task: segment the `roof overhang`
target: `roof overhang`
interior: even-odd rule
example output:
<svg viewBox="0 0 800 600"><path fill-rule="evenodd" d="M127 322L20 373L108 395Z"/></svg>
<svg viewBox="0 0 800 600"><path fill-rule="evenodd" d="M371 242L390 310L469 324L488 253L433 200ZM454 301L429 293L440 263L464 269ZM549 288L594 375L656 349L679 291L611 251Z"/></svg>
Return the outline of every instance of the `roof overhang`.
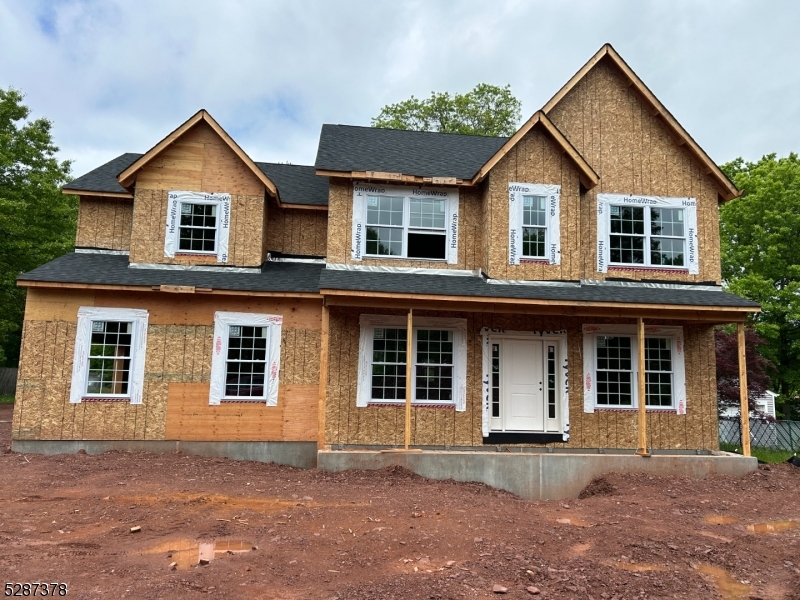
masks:
<svg viewBox="0 0 800 600"><path fill-rule="evenodd" d="M321 169L317 169L315 175L336 178L352 179L362 181L372 181L391 182L403 184L432 185L469 186L473 185L470 180L466 180L454 177L427 177L410 174L376 171L337 171Z"/></svg>
<svg viewBox="0 0 800 600"><path fill-rule="evenodd" d="M584 158L550 120L543 111L538 111L527 120L514 135L491 157L471 180L472 186L480 183L494 166L529 132L536 126L547 134L565 154L569 156L578 171L581 183L587 189L591 189L599 183L599 177Z"/></svg>
<svg viewBox="0 0 800 600"><path fill-rule="evenodd" d="M610 44L606 44L543 106L542 111L547 114L601 61L605 59L612 61L627 79L630 87L637 92L639 96L649 108L652 115L660 119L665 125L674 141L680 146L684 146L700 165L702 173L710 178L714 183L722 202L737 198L741 193L719 167L693 139L622 58Z"/></svg>
<svg viewBox="0 0 800 600"><path fill-rule="evenodd" d="M62 194L72 195L87 196L111 198L124 199L133 199L133 194L126 192L108 192L92 191L62 188Z"/></svg>
<svg viewBox="0 0 800 600"><path fill-rule="evenodd" d="M208 124L264 185L268 192L274 197L278 198L278 192L275 185L258 167L255 163L213 118L205 109L201 109L132 164L118 176L119 183L124 187L128 188L134 183L136 173L166 148L173 143L194 126L202 121Z"/></svg>

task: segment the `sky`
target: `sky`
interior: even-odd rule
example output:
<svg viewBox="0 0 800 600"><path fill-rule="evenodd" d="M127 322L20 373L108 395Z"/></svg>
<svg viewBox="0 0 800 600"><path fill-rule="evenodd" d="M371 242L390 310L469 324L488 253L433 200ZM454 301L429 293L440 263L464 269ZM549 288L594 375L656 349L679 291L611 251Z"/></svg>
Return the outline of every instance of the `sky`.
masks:
<svg viewBox="0 0 800 600"><path fill-rule="evenodd" d="M34 117L50 118L60 158L73 160L73 175L79 176L124 152L145 152L199 109L205 107L255 161L313 164L322 123L369 125L384 105L437 92L465 93L481 82L510 87L522 104L523 121L540 107L605 43L610 43L709 155L720 164L741 156L750 161L775 151L780 157L800 148L800 3L795 0L489 0L223 0L0 0L0 87L21 89Z"/></svg>

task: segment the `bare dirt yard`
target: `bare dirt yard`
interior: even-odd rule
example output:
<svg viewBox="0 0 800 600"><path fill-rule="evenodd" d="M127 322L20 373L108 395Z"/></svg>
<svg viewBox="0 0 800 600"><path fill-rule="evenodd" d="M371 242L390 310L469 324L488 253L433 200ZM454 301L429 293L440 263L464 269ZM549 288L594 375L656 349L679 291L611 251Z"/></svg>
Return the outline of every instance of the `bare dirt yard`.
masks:
<svg viewBox="0 0 800 600"><path fill-rule="evenodd" d="M787 464L765 467L743 479L718 478L697 480L636 475L609 475L588 487L582 500L528 502L482 485L425 480L400 469L342 474L184 455L112 452L102 455L27 456L9 452L10 406L0 408L0 583L66 582L70 598L310 598L337 599L542 598L614 599L643 598L800 598L800 469Z"/></svg>

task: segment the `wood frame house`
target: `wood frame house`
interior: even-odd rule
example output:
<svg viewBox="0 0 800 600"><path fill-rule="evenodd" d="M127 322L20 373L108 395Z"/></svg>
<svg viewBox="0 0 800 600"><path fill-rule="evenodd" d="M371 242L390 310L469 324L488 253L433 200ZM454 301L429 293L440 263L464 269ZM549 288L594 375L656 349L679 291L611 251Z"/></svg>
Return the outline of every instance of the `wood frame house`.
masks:
<svg viewBox="0 0 800 600"><path fill-rule="evenodd" d="M205 444L206 451L312 465L318 448L341 450L411 446L430 449L574 449L704 451L718 450L717 410L713 326L744 321L759 305L721 290L718 207L740 193L614 50L607 44L509 139L323 124L315 166L255 163L203 109L144 154L124 154L63 187L81 198L75 251L18 278L28 291L12 437L17 448L34 448L37 442L68 450L89 441L141 443L144 448L173 442Z"/></svg>

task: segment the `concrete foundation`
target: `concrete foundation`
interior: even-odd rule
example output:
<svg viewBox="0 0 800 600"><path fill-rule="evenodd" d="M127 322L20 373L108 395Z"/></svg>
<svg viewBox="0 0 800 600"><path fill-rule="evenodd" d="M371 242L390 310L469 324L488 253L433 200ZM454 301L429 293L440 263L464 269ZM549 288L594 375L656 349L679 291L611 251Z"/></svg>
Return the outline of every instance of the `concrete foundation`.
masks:
<svg viewBox="0 0 800 600"><path fill-rule="evenodd" d="M302 468L314 468L317 464L317 442L239 442L163 441L102 440L72 440L68 441L44 440L13 440L12 451L31 454L68 454L84 450L89 454L99 454L114 450L161 454L178 451L194 455L209 456L278 464Z"/></svg>
<svg viewBox="0 0 800 600"><path fill-rule="evenodd" d="M488 452L433 452L385 453L378 451L320 451L318 455L318 468L330 471L342 471L352 469L373 470L395 465L404 467L422 476L434 479L484 483L530 500L575 498L594 477L615 472L640 472L665 476L685 476L700 478L712 475L743 476L757 469L757 458L731 455L655 455L645 458L632 454L584 454L548 453L544 454Z"/></svg>

